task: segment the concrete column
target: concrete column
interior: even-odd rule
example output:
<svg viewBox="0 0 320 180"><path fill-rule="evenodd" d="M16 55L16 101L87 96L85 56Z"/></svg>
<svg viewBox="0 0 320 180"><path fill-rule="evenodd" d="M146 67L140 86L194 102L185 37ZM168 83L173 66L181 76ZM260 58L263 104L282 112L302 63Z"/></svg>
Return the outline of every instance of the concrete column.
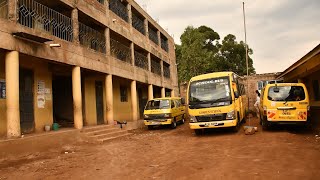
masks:
<svg viewBox="0 0 320 180"><path fill-rule="evenodd" d="M145 35L148 37L149 37L148 24L148 20L146 19L144 19Z"/></svg>
<svg viewBox="0 0 320 180"><path fill-rule="evenodd" d="M159 29L157 32L158 41L158 45L161 46L161 35Z"/></svg>
<svg viewBox="0 0 320 180"><path fill-rule="evenodd" d="M114 121L113 103L113 90L112 75L106 75L105 81L106 97L107 110L106 117L109 125L113 125Z"/></svg>
<svg viewBox="0 0 320 180"><path fill-rule="evenodd" d="M134 44L132 41L130 45L131 52L131 56L132 66L135 66L135 62L134 53Z"/></svg>
<svg viewBox="0 0 320 180"><path fill-rule="evenodd" d="M153 98L153 86L154 85L150 84L148 86L148 100L154 99Z"/></svg>
<svg viewBox="0 0 320 180"><path fill-rule="evenodd" d="M109 9L109 0L104 0L104 3L106 7L106 10L108 13Z"/></svg>
<svg viewBox="0 0 320 180"><path fill-rule="evenodd" d="M10 21L17 22L18 18L18 13L17 8L18 10L18 3L17 5L18 1L16 0L9 0L7 1L8 3L8 18Z"/></svg>
<svg viewBox="0 0 320 180"><path fill-rule="evenodd" d="M18 137L21 135L20 122L19 98L19 52L17 51L12 51L7 53L6 52L5 61L6 85L6 95L7 117L7 137L9 138L14 137Z"/></svg>
<svg viewBox="0 0 320 180"><path fill-rule="evenodd" d="M171 97L175 97L175 93L174 90L171 90Z"/></svg>
<svg viewBox="0 0 320 180"><path fill-rule="evenodd" d="M131 81L131 95L132 111L133 121L137 121L138 119L138 103L137 96L136 81Z"/></svg>
<svg viewBox="0 0 320 180"><path fill-rule="evenodd" d="M148 53L147 55L148 61L148 65L149 67L148 68L151 73L151 53Z"/></svg>
<svg viewBox="0 0 320 180"><path fill-rule="evenodd" d="M73 95L74 113L74 127L77 129L81 129L83 128L83 124L82 107L82 102L81 83L81 71L79 66L75 66L72 70L72 89Z"/></svg>
<svg viewBox="0 0 320 180"><path fill-rule="evenodd" d="M128 22L131 26L132 24L132 9L131 4L129 4L127 5L128 13Z"/></svg>
<svg viewBox="0 0 320 180"><path fill-rule="evenodd" d="M78 13L78 9L73 9L72 12L71 16L73 28L73 42L77 44L79 44L80 43L79 38L79 28Z"/></svg>
<svg viewBox="0 0 320 180"><path fill-rule="evenodd" d="M165 89L166 88L162 87L161 92L161 97L164 98L166 97L165 93Z"/></svg>
<svg viewBox="0 0 320 180"><path fill-rule="evenodd" d="M106 47L106 55L109 56L110 56L111 52L110 39L110 30L111 29L107 28L106 27L105 31L104 35L105 33Z"/></svg>

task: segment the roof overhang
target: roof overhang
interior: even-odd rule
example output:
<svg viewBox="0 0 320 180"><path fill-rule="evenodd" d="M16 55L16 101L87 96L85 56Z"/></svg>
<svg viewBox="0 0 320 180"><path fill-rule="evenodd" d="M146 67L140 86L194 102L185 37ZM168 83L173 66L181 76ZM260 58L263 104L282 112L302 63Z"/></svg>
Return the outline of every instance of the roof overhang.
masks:
<svg viewBox="0 0 320 180"><path fill-rule="evenodd" d="M313 57L320 53L320 44L317 45L317 46L304 56L299 60L293 64L279 75L277 78L279 79L284 77L286 75L294 70L301 65L305 63Z"/></svg>
<svg viewBox="0 0 320 180"><path fill-rule="evenodd" d="M11 34L13 35L13 36L24 39L32 41L39 43L43 43L48 42L53 40L42 37L37 36L29 33L23 32L16 32Z"/></svg>

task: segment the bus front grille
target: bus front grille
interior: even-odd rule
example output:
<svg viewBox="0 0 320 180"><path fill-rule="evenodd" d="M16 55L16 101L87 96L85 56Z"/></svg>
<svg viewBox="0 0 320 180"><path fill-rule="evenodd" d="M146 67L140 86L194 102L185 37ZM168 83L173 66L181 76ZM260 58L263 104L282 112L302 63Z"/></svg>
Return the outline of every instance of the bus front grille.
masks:
<svg viewBox="0 0 320 180"><path fill-rule="evenodd" d="M218 121L222 121L226 119L226 113L222 114L216 114L208 115L200 116L196 116L197 121L199 122L203 122Z"/></svg>

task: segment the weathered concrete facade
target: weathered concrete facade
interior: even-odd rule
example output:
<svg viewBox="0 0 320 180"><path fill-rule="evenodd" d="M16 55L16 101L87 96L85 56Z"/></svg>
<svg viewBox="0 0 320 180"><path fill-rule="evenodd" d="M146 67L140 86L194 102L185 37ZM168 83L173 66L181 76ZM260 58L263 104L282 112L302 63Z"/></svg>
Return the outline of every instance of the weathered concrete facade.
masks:
<svg viewBox="0 0 320 180"><path fill-rule="evenodd" d="M135 2L131 0L60 0L56 1L42 0L0 0L7 3L1 3L0 24L0 80L2 93L0 99L0 136L18 137L23 133L38 132L43 131L44 125L51 125L55 122L60 122L66 127L73 126L80 130L83 126L112 123L116 120L136 121L141 116L142 103L149 96L159 96L168 91L173 95L178 94L177 71L173 38L161 27Z"/></svg>

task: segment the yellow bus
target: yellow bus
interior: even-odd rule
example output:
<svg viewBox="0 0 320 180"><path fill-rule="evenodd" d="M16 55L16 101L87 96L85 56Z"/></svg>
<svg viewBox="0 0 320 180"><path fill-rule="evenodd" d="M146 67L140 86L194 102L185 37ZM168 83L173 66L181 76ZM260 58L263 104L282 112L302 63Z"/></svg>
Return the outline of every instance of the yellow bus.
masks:
<svg viewBox="0 0 320 180"><path fill-rule="evenodd" d="M202 133L202 129L213 128L228 127L232 127L236 132L239 129L241 121L245 119L245 115L246 113L248 100L245 94L245 87L242 81L243 81L241 77L232 72L214 72L216 73L205 74L193 77L190 81L188 87L187 98L188 112L190 119L189 127L194 130L197 136Z"/></svg>

